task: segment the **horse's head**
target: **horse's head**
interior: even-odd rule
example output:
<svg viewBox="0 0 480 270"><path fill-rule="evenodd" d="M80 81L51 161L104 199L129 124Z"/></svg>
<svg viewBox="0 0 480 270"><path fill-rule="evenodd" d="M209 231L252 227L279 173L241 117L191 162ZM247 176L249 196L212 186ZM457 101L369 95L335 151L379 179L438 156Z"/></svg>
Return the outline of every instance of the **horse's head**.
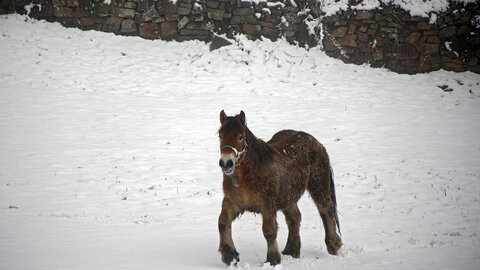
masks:
<svg viewBox="0 0 480 270"><path fill-rule="evenodd" d="M222 109L220 117L221 126L219 130L221 156L219 164L224 174L228 176L233 175L235 168L244 157L247 146L246 140L247 132L245 117L245 114L242 110L239 115L232 117L228 117Z"/></svg>

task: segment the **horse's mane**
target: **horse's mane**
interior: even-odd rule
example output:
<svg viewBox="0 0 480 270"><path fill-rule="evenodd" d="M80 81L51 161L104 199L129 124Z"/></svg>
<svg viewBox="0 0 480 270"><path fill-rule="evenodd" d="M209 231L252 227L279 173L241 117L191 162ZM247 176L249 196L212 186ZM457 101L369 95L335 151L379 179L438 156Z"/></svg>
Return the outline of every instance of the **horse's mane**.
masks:
<svg viewBox="0 0 480 270"><path fill-rule="evenodd" d="M246 134L247 150L247 155L251 155L250 156L256 164L262 164L271 161L273 155L272 150L264 141L258 138L250 131L246 125L242 124L240 120L235 117L227 117L225 121L218 131L220 133L227 133L236 130Z"/></svg>

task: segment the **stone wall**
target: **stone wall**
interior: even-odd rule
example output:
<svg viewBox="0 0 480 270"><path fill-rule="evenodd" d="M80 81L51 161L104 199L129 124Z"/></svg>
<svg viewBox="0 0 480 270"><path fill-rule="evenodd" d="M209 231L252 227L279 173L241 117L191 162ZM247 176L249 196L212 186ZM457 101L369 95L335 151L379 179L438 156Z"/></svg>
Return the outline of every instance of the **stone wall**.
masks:
<svg viewBox="0 0 480 270"><path fill-rule="evenodd" d="M346 62L358 64L368 63L376 67L383 67L402 73L413 73L444 69L459 72L469 70L480 74L480 11L479 4L465 6L453 3L447 11L437 15L437 21L430 23L429 18L413 17L403 10L390 6L368 11L356 11L348 10L322 20L326 35L323 41L324 49L328 55L339 58Z"/></svg>
<svg viewBox="0 0 480 270"><path fill-rule="evenodd" d="M325 16L317 0L270 0L256 4L239 0L177 0L175 4L167 0L0 0L0 14L16 12L40 19L59 22L68 27L109 32L122 35L140 36L144 38L182 41L195 39L209 41L217 34L225 34L229 37L241 32L252 39L264 37L274 40L283 37L290 42L303 46L321 46L328 55L339 58L348 63L362 64L367 63L375 67L385 67L400 73L412 73L433 71L443 68L447 70L480 72L480 3L471 3L466 6L452 2L450 8L437 16L435 21L420 17L413 17L399 7L391 6L381 6L375 10L363 11L348 9L331 16Z"/></svg>
<svg viewBox="0 0 480 270"><path fill-rule="evenodd" d="M253 39L263 36L272 39L276 39L281 36L285 36L292 42L297 39L294 35L300 35L305 28L300 26L303 18L296 16L300 9L296 7L287 6L281 2L262 2L256 5L249 2L242 2L238 0L177 0L175 4L167 0L94 0L0 0L0 14L14 12L26 14L25 6L33 1L33 6L30 7L29 16L50 21L57 21L68 27L76 27L87 30L96 30L125 35L137 35L144 38L182 41L196 39L207 41L211 39L214 33L232 36L236 33L243 33Z"/></svg>

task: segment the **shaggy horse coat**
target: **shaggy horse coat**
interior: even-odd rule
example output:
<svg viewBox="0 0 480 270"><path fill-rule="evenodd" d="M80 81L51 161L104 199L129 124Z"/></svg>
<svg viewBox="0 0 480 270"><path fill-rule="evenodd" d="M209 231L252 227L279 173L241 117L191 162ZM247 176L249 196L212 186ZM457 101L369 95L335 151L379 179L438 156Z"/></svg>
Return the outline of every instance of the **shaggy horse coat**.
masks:
<svg viewBox="0 0 480 270"><path fill-rule="evenodd" d="M239 261L239 254L236 249L232 238L231 227L232 221L246 211L261 213L263 223L262 228L267 244L267 262L273 265L279 264L281 259L276 240L278 227L276 219L277 210L281 210L285 216L289 231L287 243L282 253L296 258L300 256L301 242L299 232L301 217L297 204L304 191L308 190L317 207L325 229L325 243L330 254L336 255L342 244L341 238L337 233L340 229L336 206L336 201L333 177L328 155L324 147L312 136L302 131L283 130L275 134L270 141L265 142L255 137L246 125L245 116L243 111L235 117L228 117L222 109L220 116L221 126L219 130L221 157L219 164L223 172L223 186L224 196L221 213L218 222L220 241L219 251L223 262L228 265Z"/></svg>

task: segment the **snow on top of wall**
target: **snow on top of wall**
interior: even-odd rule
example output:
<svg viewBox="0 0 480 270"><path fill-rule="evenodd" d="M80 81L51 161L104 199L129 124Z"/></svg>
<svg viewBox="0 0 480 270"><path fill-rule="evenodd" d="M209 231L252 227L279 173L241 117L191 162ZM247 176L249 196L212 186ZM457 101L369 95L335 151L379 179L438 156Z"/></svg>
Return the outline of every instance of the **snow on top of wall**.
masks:
<svg viewBox="0 0 480 270"><path fill-rule="evenodd" d="M391 4L396 5L409 12L411 16L431 17L430 16L431 13L438 13L446 10L449 6L449 0L364 0L356 6L350 6L351 9L365 10L369 10L381 7L380 6L380 3L387 4ZM333 15L337 12L341 10L345 10L349 7L348 0L317 0L320 2L322 10L326 13L327 16ZM468 3L473 3L477 0L454 0L455 2L467 4Z"/></svg>
<svg viewBox="0 0 480 270"><path fill-rule="evenodd" d="M380 8L380 3L396 5L409 12L411 16L430 17L430 13L438 13L446 10L449 6L449 0L363 0L362 2L354 6L350 6L351 9L362 10L371 10L376 8ZM327 16L333 15L341 10L345 10L349 8L349 0L317 0L320 4L321 9L325 12ZM452 0L458 3L473 3L477 0ZM243 0L241 1L251 2L257 4L261 2L267 2L267 0ZM293 0L280 0L277 2L285 2L295 3ZM177 0L169 0L174 2Z"/></svg>

